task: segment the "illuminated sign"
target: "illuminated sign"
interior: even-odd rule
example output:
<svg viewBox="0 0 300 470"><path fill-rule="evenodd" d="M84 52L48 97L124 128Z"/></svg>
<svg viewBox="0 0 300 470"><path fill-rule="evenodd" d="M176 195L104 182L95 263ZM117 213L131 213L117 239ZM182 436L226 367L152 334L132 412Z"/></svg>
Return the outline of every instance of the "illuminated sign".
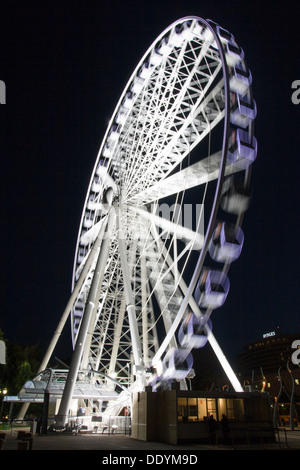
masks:
<svg viewBox="0 0 300 470"><path fill-rule="evenodd" d="M0 80L0 104L6 104L6 86L4 81ZM293 100L293 95L292 97L292 102Z"/></svg>
<svg viewBox="0 0 300 470"><path fill-rule="evenodd" d="M265 338L269 337L274 336L276 335L275 331L274 331L267 333L263 334L263 338Z"/></svg>
<svg viewBox="0 0 300 470"><path fill-rule="evenodd" d="M0 343L0 364L6 364L6 347L4 341L1 340Z"/></svg>

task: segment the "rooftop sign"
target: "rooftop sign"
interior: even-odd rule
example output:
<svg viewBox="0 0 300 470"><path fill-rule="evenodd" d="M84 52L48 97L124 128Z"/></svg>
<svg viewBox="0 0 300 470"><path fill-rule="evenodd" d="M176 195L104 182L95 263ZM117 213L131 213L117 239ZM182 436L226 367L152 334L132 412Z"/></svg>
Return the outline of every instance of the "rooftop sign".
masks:
<svg viewBox="0 0 300 470"><path fill-rule="evenodd" d="M265 338L269 337L274 336L276 335L275 331L274 331L267 333L263 334L263 338Z"/></svg>

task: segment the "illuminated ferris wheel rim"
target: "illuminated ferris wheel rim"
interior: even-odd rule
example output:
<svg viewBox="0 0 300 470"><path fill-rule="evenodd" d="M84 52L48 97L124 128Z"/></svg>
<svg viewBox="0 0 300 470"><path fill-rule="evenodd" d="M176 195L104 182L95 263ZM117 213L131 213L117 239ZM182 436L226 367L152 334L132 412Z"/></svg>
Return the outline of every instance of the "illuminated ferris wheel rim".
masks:
<svg viewBox="0 0 300 470"><path fill-rule="evenodd" d="M174 22L165 29L156 39L144 54L128 81L121 95L110 120L100 147L92 173L84 205L80 227L81 230L84 214L85 214L89 196L100 159L104 156L103 152L107 144L109 135L112 131L115 124L115 120L128 94L131 93L131 88L134 82L134 79L138 77L138 73L145 64L147 64L147 59L155 49L156 45L163 39L165 38L167 34L178 26L190 21L199 21L209 29L213 35L215 40L219 43L218 37L209 22L202 19L196 16L187 16L189 17L184 17ZM221 54L222 65L224 74L227 78L226 67L226 63L223 52ZM225 140L228 138L226 129L224 132L224 144L228 143ZM225 151L223 151L222 160L222 172L224 165L224 155ZM228 83L224 84L228 89ZM222 146L226 149L226 144ZM114 190L119 190L115 186ZM77 246L79 242L79 238L78 237ZM228 82L228 78L224 81ZM79 232L80 237L80 231Z"/></svg>
<svg viewBox="0 0 300 470"><path fill-rule="evenodd" d="M112 131L113 127L115 123L115 119L125 99L127 94L131 92L131 87L136 77L138 77L138 71L147 63L146 60L150 53L155 50L155 46L172 30L186 22L196 21L197 22L201 22L203 26L205 25L210 31L220 48L222 65L225 78L225 85L228 89L228 76L226 60L221 46L219 38L211 24L211 23L217 25L209 20L203 20L202 18L195 16L187 16L189 17L184 17L174 22L162 32L144 54L128 81L118 102L111 118L98 153L90 181L82 214L82 218L80 224L80 228L77 243L79 243L80 231L82 226L84 214L85 214L89 196L98 165L104 149L107 144L109 135ZM223 154L227 151L228 137L226 128L224 131L224 137ZM222 157L222 166L221 171L223 170L224 164L224 154ZM252 93L250 86L248 91ZM228 112L227 114L226 120L228 120ZM228 127L228 123L223 127Z"/></svg>
<svg viewBox="0 0 300 470"><path fill-rule="evenodd" d="M76 273L78 269L78 251L83 234L83 229L84 219L88 210L89 198L94 181L95 176L99 168L99 162L104 156L104 161L109 161L109 165L105 169L108 180L105 187L102 186L102 190L112 188L115 196L118 194L119 190L117 183L109 174L109 170L114 162L113 158L108 158L103 155L104 150L108 147L108 143L110 139L116 119L128 95L131 91L140 70L147 62L147 58L156 53L156 46L160 44L166 37L170 37L171 33L176 34L176 28L181 25L186 34L191 34L191 25L206 29L211 35L210 43L215 42L221 63L224 81L225 99L225 111L223 116L224 126L222 148L219 170L217 180L217 187L213 205L207 230L198 262L198 266L190 283L186 297L186 303L181 303L181 311L183 312L188 304L189 298L195 287L206 255L214 226L215 220L220 198L224 174L225 174L228 150L230 117L230 94L228 68L221 40L215 29L216 28L230 34L218 26L195 16L183 18L175 22L163 31L145 53L129 80L122 94L113 114L101 145L92 175L85 203L79 232L74 266L73 287L76 282ZM178 163L178 160L167 174L167 177ZM229 266L226 262L224 265L224 271L227 271ZM253 137L252 122L249 127L251 126L250 133ZM165 343L169 342L169 337L165 339ZM250 165L246 172L248 177ZM182 319L182 313L177 317ZM135 195L133 195L137 202L139 202ZM97 238L94 235L92 242ZM251 87L249 87L249 93L251 93ZM119 127L124 129L124 125Z"/></svg>

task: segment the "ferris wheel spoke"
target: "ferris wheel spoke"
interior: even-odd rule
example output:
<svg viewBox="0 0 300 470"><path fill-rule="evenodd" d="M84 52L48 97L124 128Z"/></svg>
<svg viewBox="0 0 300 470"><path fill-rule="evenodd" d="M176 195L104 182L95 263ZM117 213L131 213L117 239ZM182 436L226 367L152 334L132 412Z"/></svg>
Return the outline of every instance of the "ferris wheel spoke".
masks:
<svg viewBox="0 0 300 470"><path fill-rule="evenodd" d="M134 298L130 281L130 272L128 266L128 260L126 256L126 253L124 241L122 237L119 237L118 241L121 264L123 274L124 290L125 300L126 300L128 316L130 325L132 344L134 359L135 367L140 368L142 364L142 351L138 329L135 306ZM120 225L120 217L118 220Z"/></svg>
<svg viewBox="0 0 300 470"><path fill-rule="evenodd" d="M159 236L153 223L151 232L154 243L149 244L146 253L149 280L152 286L152 291L155 295L159 308L160 312L159 316L148 330L149 333L153 329L161 316L166 333L170 330L182 300L183 296L180 286L180 281L182 273L178 276L178 270L177 266L180 256L175 258L175 251L173 259ZM171 346L176 347L177 343L175 337L170 338L170 342ZM156 347L155 353L158 351Z"/></svg>
<svg viewBox="0 0 300 470"><path fill-rule="evenodd" d="M221 69L220 63L216 61L212 71L209 67L205 75L203 69L199 65L205 56L205 51L202 52L194 63L189 75L183 75L181 84L176 83L176 88L181 90L178 94L173 92L174 99L171 99L172 93L172 89L175 85L173 81L172 77L176 77L181 64L174 66L171 75L166 78L161 90L154 90L150 96L159 96L159 100L154 103L153 110L149 107L148 115L143 118L144 124L139 130L135 129L135 137L133 144L138 150L139 154L143 154L145 148L149 153L149 142L143 138L146 134L155 136L151 143L152 148L159 147L160 158L164 151L169 154L171 149L178 146L178 140L183 139L182 145L185 145L186 135L190 138L194 139L196 133L203 132L209 121L212 121L212 109L211 104L223 86L223 81L217 82L207 98L206 93L211 87ZM133 167L126 179L127 187L131 187L133 183L134 174L139 167L135 158ZM192 126L195 116L198 116L198 120L196 120ZM203 76L206 77L203 84ZM164 97L168 94L168 100ZM161 146L163 143L165 151ZM202 91L199 93L199 86ZM139 144L143 142L142 146ZM205 62L207 68L207 62Z"/></svg>
<svg viewBox="0 0 300 470"><path fill-rule="evenodd" d="M192 242L194 249L200 250L203 244L203 234L197 232L171 220L166 219L152 212L148 212L147 210L135 207L131 210L140 215L142 219L150 221L162 229L165 233L170 234L176 234L176 238L181 240L185 243ZM140 222L143 223L143 221Z"/></svg>
<svg viewBox="0 0 300 470"><path fill-rule="evenodd" d="M118 318L116 325L114 334L114 338L110 361L108 373L109 376L113 376L115 372L116 365L117 361L121 338L123 325L125 316L126 304L124 297L122 300L121 307L119 311ZM128 359L129 361L129 356Z"/></svg>
<svg viewBox="0 0 300 470"><path fill-rule="evenodd" d="M192 53L192 48L197 46L193 46L187 42L186 45L179 49L170 60L169 64L163 62L157 72L151 78L153 85L142 89L142 101L136 100L133 104L132 113L135 117L131 125L136 126L134 142L138 143L140 153L142 148L140 144L149 148L149 143L143 136L155 136L152 141L154 145L159 141L160 135L164 135L166 140L168 140L167 134L170 133L171 138L176 136L185 122L186 114L186 109L190 109L191 113L195 105L195 101L198 102L204 97L206 92L210 87L220 69L220 62L214 59L209 61L207 57L209 45L203 43L203 47L199 48L200 52L196 54ZM134 172L130 171L127 177L127 185L131 185L130 176ZM199 99L199 89L202 90ZM134 165L133 168L139 168ZM140 125L142 120L143 126ZM142 119L138 118L142 115Z"/></svg>
<svg viewBox="0 0 300 470"><path fill-rule="evenodd" d="M133 172L134 180L126 184L126 189L123 195L127 198L133 197L137 193L159 180L166 177L210 132L223 120L225 113L223 91L223 81L221 79L205 99L201 100L200 104L196 103L194 109L187 108L184 114L180 112L177 118L178 123L173 131L168 134L168 129L164 128L159 132L163 146L156 141L148 144L147 151L147 157L143 159L143 165L139 166L138 170ZM142 155L141 149L138 148L139 155ZM134 148L131 153L135 155Z"/></svg>
<svg viewBox="0 0 300 470"><path fill-rule="evenodd" d="M218 179L220 170L221 156L222 158L221 151L214 154L179 171L178 172L160 180L127 200L131 203L139 203L148 204L158 199L161 199L192 188L199 187L211 181ZM227 162L225 169L225 175L230 175L241 170L237 167Z"/></svg>

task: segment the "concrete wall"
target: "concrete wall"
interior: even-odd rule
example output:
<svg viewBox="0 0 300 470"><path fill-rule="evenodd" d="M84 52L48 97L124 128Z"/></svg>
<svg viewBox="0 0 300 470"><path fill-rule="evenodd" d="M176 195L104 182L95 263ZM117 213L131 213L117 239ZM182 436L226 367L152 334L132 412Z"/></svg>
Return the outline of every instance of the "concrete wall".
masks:
<svg viewBox="0 0 300 470"><path fill-rule="evenodd" d="M164 442L172 444L177 444L177 394L175 389L171 391L163 392L157 392L157 411L155 415L157 423L157 441Z"/></svg>
<svg viewBox="0 0 300 470"><path fill-rule="evenodd" d="M133 395L132 423L132 437L140 440L147 441L155 440L156 432L156 423L152 415L155 411L155 406L156 398L154 393L148 392L138 392Z"/></svg>
<svg viewBox="0 0 300 470"><path fill-rule="evenodd" d="M133 397L132 428L132 437L144 441L157 441L177 444L177 416L176 395L176 391L169 391L167 392L143 392L135 393Z"/></svg>

